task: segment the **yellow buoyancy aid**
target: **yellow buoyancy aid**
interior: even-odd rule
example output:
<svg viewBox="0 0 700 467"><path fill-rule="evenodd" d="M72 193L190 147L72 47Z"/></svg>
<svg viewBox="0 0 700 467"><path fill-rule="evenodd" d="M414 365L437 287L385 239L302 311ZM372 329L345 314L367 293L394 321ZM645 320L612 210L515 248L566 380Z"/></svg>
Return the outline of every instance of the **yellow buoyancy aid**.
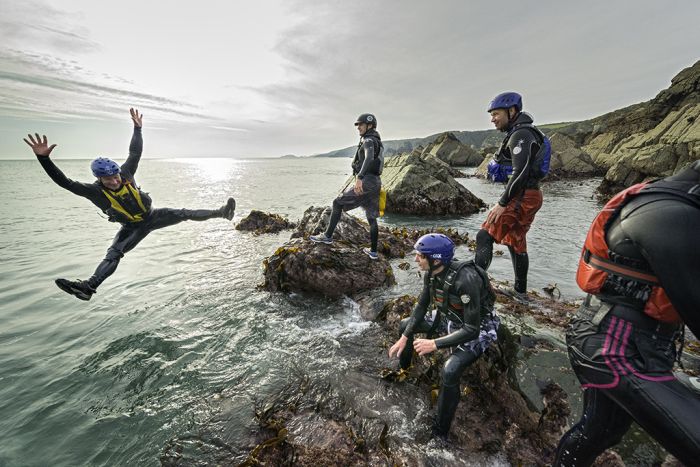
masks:
<svg viewBox="0 0 700 467"><path fill-rule="evenodd" d="M144 221L143 215L149 212L149 209L145 207L139 190L132 185L129 181L125 181L121 188L116 191L105 189L101 190L110 202L111 206L106 212L110 217L110 220L123 221L135 223Z"/></svg>

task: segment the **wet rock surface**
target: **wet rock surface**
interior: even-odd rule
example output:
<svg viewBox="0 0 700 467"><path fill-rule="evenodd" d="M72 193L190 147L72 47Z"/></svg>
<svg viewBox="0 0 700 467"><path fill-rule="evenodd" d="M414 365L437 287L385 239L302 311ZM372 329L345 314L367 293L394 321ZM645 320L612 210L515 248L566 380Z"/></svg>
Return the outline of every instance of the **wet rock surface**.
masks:
<svg viewBox="0 0 700 467"><path fill-rule="evenodd" d="M338 298L344 295L350 295L380 287L387 287L395 284L393 271L387 260L382 257L376 260L371 259L354 245L339 241L332 245L318 244L302 239L295 239L286 243L271 256L264 261L264 281L262 288L274 292L307 292L319 294L332 298Z"/></svg>
<svg viewBox="0 0 700 467"><path fill-rule="evenodd" d="M343 213L334 233L333 244L312 243L307 237L325 231L329 220L331 208L312 207L306 210L290 240L278 248L276 252L264 262L264 282L260 287L273 292L309 292L335 298L345 295L357 296L361 293L390 286L395 283L393 269L387 260L391 258L402 258L411 253L415 241L429 230L391 229L381 227L378 244L379 260L372 260L362 251L363 247L369 247L370 234L368 224L355 217ZM452 229L430 229L449 235L457 245L471 241L467 234L462 234Z"/></svg>
<svg viewBox="0 0 700 467"><path fill-rule="evenodd" d="M275 233L287 229L295 228L296 224L277 214L267 213L257 210L253 210L235 226L236 230L246 231L250 231L257 235L268 233Z"/></svg>

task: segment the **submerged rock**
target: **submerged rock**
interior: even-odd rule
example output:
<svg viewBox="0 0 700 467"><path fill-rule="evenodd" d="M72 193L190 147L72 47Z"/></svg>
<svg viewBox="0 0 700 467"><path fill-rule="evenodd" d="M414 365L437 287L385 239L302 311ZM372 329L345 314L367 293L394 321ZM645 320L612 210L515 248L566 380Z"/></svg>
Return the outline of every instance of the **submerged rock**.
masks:
<svg viewBox="0 0 700 467"><path fill-rule="evenodd" d="M455 179L454 169L431 154L425 154L422 148L418 148L412 152L394 156L386 159L382 178L383 186L387 193L386 212L395 213L421 215L462 215L473 214L486 207L485 203L468 190Z"/></svg>
<svg viewBox="0 0 700 467"><path fill-rule="evenodd" d="M288 220L277 214L267 213L257 210L252 210L249 215L242 219L236 226L236 230L251 231L257 235L267 233L275 233L282 230L295 228L296 224Z"/></svg>

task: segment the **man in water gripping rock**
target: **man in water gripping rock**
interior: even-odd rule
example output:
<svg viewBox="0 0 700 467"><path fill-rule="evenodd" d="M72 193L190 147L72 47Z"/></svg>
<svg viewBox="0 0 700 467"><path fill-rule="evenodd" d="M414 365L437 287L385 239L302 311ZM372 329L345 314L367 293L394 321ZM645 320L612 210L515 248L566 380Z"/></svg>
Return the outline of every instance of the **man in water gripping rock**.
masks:
<svg viewBox="0 0 700 467"><path fill-rule="evenodd" d="M129 156L122 166L107 158L99 157L91 162L92 171L97 180L92 183L84 183L68 179L49 157L56 144L49 145L45 134L42 139L38 133L24 140L32 149L42 167L56 184L77 195L88 199L107 215L109 220L122 224L103 260L89 279L73 281L61 278L54 281L60 289L82 300L89 300L101 283L115 271L121 258L131 250L153 230L173 225L186 220L202 221L213 218L223 218L232 220L236 202L230 197L225 205L215 210L197 210L162 208L151 208L151 197L141 190L134 178L141 157L143 144L142 135L142 116L136 109L130 109L131 118L134 124L134 130L129 149Z"/></svg>
<svg viewBox="0 0 700 467"><path fill-rule="evenodd" d="M700 247L700 160L675 175L651 183L634 185L613 197L594 220L585 241L577 272L577 283L589 295L571 321L566 336L570 361L583 389L582 418L560 439L555 466L590 466L602 452L618 443L634 421L686 466L696 465L700 458L700 393L697 388L679 381L672 372L677 355L675 340L682 334L684 323L696 336L700 336Z"/></svg>
<svg viewBox="0 0 700 467"><path fill-rule="evenodd" d="M475 262L486 271L489 267L492 259L494 242L507 245L510 253L515 276L514 287L502 290L518 301L527 302L527 277L529 265L526 236L536 214L542 205L542 193L539 188L539 182L548 169L549 153L543 154L540 149L549 149L548 139L533 125L533 119L529 114L522 112L522 98L518 93L506 92L495 97L488 107L492 122L497 130L506 133L499 151L488 167L489 179L506 184L505 190L495 206L489 212L476 237L476 249ZM542 173L542 161L536 158L546 156L546 170Z"/></svg>
<svg viewBox="0 0 700 467"><path fill-rule="evenodd" d="M423 289L411 316L401 321L400 327L401 337L389 348L389 357L399 356L401 369L409 369L415 351L420 355L425 355L440 349L449 349L451 354L445 363L442 371L440 392L432 432L435 437L446 440L460 397L460 378L465 369L479 358L492 342L496 341L499 320L493 313L495 297L486 273L472 261L458 261L453 258L455 245L450 238L442 234L431 233L420 237L414 247L416 252L415 259L421 270L425 272ZM427 337L413 340L415 333L425 333ZM436 334L446 334L442 337L435 339Z"/></svg>
<svg viewBox="0 0 700 467"><path fill-rule="evenodd" d="M373 114L365 113L359 116L355 124L361 138L352 164L353 174L356 178L354 185L346 189L333 201L332 210L329 223L325 232L319 235L313 235L309 237L313 242L331 244L333 234L343 211L348 211L361 206L365 211L370 228L371 247L362 249L364 253L374 260L378 259L377 249L379 228L377 222L379 215L379 201L381 186L380 176L384 166L383 147L380 136L377 130L377 119Z"/></svg>

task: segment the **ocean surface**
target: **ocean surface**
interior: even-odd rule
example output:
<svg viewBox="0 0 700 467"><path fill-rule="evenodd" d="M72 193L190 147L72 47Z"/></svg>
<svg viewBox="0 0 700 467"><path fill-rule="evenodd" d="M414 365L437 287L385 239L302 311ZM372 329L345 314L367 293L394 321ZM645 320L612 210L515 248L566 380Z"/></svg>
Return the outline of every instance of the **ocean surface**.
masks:
<svg viewBox="0 0 700 467"><path fill-rule="evenodd" d="M350 159L317 158L309 159L201 159L143 160L135 179L153 197L155 207L217 208L231 195L238 201L234 223L221 219L184 223L154 232L123 258L119 267L88 303L61 292L52 282L59 277L86 279L103 257L119 225L108 222L91 203L54 185L35 160L0 162L0 308L0 466L157 465L169 442L214 425L225 401L227 420L218 424L228 439L245 438L254 425L254 403L282 387L294 372L302 371L317 379L363 364L350 349L373 324L362 320L352 301L268 294L255 288L262 280L262 261L287 240L291 232L259 236L234 230L234 224L254 208L298 219L309 205L328 206L350 173ZM555 282L566 299L581 297L573 279L582 241L598 207L592 195L599 180L549 182L543 186L544 204L528 236L530 259L529 287L537 290ZM484 212L462 218L386 216L379 222L388 226L451 227L474 236L485 217ZM406 293L418 294L420 283L413 267L408 273L395 268L399 284L386 292L387 298ZM470 178L459 180L490 205L496 201L503 187ZM89 160L61 160L57 154L55 161L70 178L90 182ZM499 279L512 279L512 268L506 247L504 256L495 256L489 273ZM398 414L391 435L408 438L416 428ZM458 248L458 258L472 257L465 247ZM352 213L363 218L361 209Z"/></svg>

